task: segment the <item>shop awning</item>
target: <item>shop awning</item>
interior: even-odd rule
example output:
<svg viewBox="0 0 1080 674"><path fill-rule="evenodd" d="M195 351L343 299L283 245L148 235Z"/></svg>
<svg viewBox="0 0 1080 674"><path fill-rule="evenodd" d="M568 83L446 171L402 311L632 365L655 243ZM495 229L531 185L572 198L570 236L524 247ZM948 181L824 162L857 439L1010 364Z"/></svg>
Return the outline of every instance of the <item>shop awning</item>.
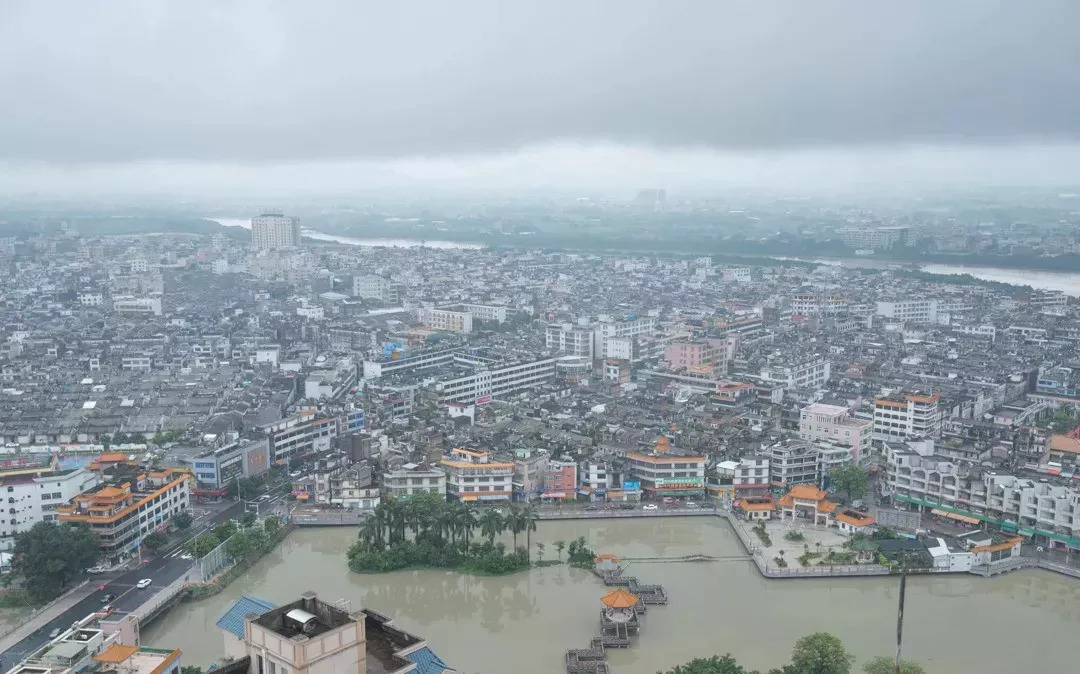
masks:
<svg viewBox="0 0 1080 674"><path fill-rule="evenodd" d="M934 508L930 513L935 516L942 517L973 525L977 525L982 522L976 518L970 517L956 513Z"/></svg>
<svg viewBox="0 0 1080 674"><path fill-rule="evenodd" d="M541 498L566 498L566 492L547 492L541 494Z"/></svg>

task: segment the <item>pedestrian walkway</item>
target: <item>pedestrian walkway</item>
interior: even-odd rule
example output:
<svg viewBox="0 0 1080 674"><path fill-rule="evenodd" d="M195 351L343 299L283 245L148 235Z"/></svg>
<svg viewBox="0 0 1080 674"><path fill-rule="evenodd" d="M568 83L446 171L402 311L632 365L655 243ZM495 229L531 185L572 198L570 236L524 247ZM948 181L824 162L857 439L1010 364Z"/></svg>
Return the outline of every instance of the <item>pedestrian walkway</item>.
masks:
<svg viewBox="0 0 1080 674"><path fill-rule="evenodd" d="M37 630L43 627L73 607L79 602L93 594L97 589L97 584L90 582L85 582L44 607L33 612L22 622L17 626L0 636L0 653L5 653Z"/></svg>

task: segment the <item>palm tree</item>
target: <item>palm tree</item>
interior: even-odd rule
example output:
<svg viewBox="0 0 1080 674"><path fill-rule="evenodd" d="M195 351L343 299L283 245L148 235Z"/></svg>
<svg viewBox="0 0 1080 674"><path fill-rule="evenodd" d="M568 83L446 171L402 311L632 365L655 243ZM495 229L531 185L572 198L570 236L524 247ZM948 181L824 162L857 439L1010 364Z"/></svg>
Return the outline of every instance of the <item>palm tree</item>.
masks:
<svg viewBox="0 0 1080 674"><path fill-rule="evenodd" d="M471 504L465 503L461 509L461 526L464 536L464 540L467 548L471 537L472 531L478 526L479 521L476 509Z"/></svg>
<svg viewBox="0 0 1080 674"><path fill-rule="evenodd" d="M561 563L561 556L563 552L566 547L566 542L562 540L557 540L554 544Z"/></svg>
<svg viewBox="0 0 1080 674"><path fill-rule="evenodd" d="M527 504L521 509L522 523L527 536L527 542L526 549L531 548L531 532L536 531L537 527L538 514L535 508L531 504Z"/></svg>
<svg viewBox="0 0 1080 674"><path fill-rule="evenodd" d="M360 537L369 548L382 549L382 533L383 525L377 516L367 519L361 527L360 533Z"/></svg>
<svg viewBox="0 0 1080 674"><path fill-rule="evenodd" d="M516 540L519 533L525 530L525 521L522 509L515 503L510 509L507 519L507 524L513 535L513 549L517 550Z"/></svg>
<svg viewBox="0 0 1080 674"><path fill-rule="evenodd" d="M480 530L482 534L488 538L489 542L493 544L495 536L502 532L505 528L504 518L497 512L493 509L487 509L479 519Z"/></svg>

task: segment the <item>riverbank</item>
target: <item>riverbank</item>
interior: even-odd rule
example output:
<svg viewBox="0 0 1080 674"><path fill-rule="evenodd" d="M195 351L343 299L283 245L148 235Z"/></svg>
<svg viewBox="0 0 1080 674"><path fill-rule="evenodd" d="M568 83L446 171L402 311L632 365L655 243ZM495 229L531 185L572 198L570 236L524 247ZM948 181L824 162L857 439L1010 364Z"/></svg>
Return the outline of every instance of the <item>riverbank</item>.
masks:
<svg viewBox="0 0 1080 674"><path fill-rule="evenodd" d="M294 528L292 524L287 524L278 529L275 533L268 536L265 544L258 550L237 561L223 570L207 582L188 585L183 595L183 601L196 601L210 597L220 593L233 582L241 577L262 558L283 543Z"/></svg>
<svg viewBox="0 0 1080 674"><path fill-rule="evenodd" d="M440 657L460 671L494 672L513 661L519 674L546 674L564 669L564 651L595 631L603 588L591 572L560 564L500 577L479 577L440 569L399 571L376 575L351 573L343 562L344 552L356 538L356 530L343 528L295 529L284 542L257 562L243 577L212 598L178 604L141 632L144 645L182 649L187 663L207 665L223 657L221 633L214 624L244 592L282 605L306 590L390 615L401 628L426 638ZM895 649L896 582L876 582L858 578L807 579L781 584L763 576L750 564L731 525L715 517L544 521L532 535L554 557L554 542L584 536L592 550L617 554L632 574L662 585L679 608L649 622L636 648L611 652L608 662L615 672L655 672L697 656L737 650L743 665L763 671L783 664L789 645L806 634L808 618L846 642L861 660ZM988 674L1025 671L1034 651L1047 669L1067 671L1072 660L1068 636L1080 628L1080 583L1045 572L1020 570L990 579L961 574L911 577L908 584L905 654L928 664L929 672L979 671ZM999 643L1025 643L1025 649L999 649ZM694 561L695 554L711 557L715 561ZM954 647L959 641L969 646L960 653ZM510 545L509 534L498 538Z"/></svg>

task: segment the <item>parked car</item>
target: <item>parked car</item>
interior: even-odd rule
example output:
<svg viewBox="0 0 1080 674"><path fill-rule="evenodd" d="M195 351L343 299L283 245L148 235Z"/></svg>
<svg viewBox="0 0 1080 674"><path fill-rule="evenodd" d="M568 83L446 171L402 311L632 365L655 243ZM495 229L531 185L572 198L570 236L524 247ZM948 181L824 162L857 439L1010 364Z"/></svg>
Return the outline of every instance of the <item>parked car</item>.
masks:
<svg viewBox="0 0 1080 674"><path fill-rule="evenodd" d="M107 604L102 608L101 613L108 614L112 612L114 607L110 604Z"/></svg>
<svg viewBox="0 0 1080 674"><path fill-rule="evenodd" d="M101 601L103 604L107 604L113 600L114 596L114 595L110 593L106 593L102 598Z"/></svg>
<svg viewBox="0 0 1080 674"><path fill-rule="evenodd" d="M618 505L619 509L625 510L629 510L634 509L634 508L633 504L629 503L621 503Z"/></svg>
<svg viewBox="0 0 1080 674"><path fill-rule="evenodd" d="M658 510L658 506L655 504L650 503L643 506L642 509L647 511L651 511Z"/></svg>
<svg viewBox="0 0 1080 674"><path fill-rule="evenodd" d="M598 509L596 505L589 505L584 508L584 510L589 511L595 511Z"/></svg>
<svg viewBox="0 0 1080 674"><path fill-rule="evenodd" d="M691 509L700 507L698 503L694 502L688 502L684 505L688 508L692 508Z"/></svg>
<svg viewBox="0 0 1080 674"><path fill-rule="evenodd" d="M55 628L49 633L48 638L50 639L54 639L58 636L59 636L63 629L59 628Z"/></svg>
<svg viewBox="0 0 1080 674"><path fill-rule="evenodd" d="M152 583L152 579L148 578L140 579L137 584L137 588L142 589L149 587Z"/></svg>
<svg viewBox="0 0 1080 674"><path fill-rule="evenodd" d="M87 574L98 574L103 573L106 571L105 567L99 566L94 566L87 569Z"/></svg>

